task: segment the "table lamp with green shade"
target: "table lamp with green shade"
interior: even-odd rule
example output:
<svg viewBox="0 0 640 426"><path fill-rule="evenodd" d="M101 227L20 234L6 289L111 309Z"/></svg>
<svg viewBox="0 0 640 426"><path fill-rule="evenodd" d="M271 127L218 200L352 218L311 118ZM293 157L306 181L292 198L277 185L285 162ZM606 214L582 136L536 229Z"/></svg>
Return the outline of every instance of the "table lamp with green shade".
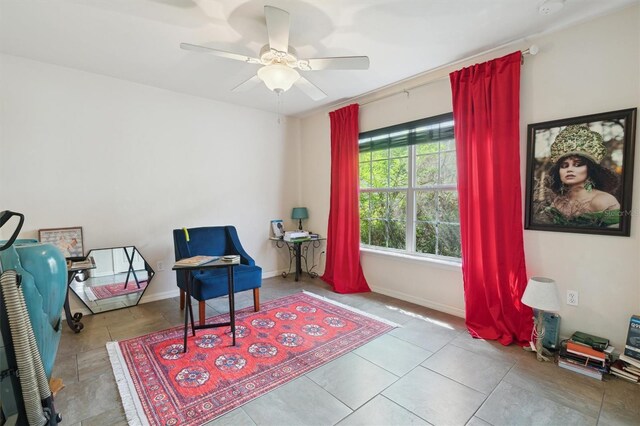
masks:
<svg viewBox="0 0 640 426"><path fill-rule="evenodd" d="M292 210L291 218L294 219L298 219L299 221L299 230L302 230L302 219L307 219L308 217L308 212L306 207L294 207Z"/></svg>

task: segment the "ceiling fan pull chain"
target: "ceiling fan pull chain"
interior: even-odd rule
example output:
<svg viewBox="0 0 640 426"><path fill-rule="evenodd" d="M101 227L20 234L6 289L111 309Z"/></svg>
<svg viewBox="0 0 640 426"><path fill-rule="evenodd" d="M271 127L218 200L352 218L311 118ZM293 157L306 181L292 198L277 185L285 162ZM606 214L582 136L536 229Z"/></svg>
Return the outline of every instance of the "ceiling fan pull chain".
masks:
<svg viewBox="0 0 640 426"><path fill-rule="evenodd" d="M279 125L281 122L281 95L282 91L281 90L276 92L277 94L277 121Z"/></svg>

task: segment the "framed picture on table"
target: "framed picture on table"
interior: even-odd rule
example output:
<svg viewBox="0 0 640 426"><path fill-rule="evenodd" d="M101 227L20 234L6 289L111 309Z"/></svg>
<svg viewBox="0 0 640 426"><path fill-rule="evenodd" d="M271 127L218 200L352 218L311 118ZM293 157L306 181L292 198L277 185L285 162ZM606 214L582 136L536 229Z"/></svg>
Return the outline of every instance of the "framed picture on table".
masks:
<svg viewBox="0 0 640 426"><path fill-rule="evenodd" d="M277 219L275 220L271 220L271 226L272 232L275 238L282 238L284 235L283 219Z"/></svg>
<svg viewBox="0 0 640 426"><path fill-rule="evenodd" d="M539 123L528 125L525 229L534 230L626 236L630 236L630 223L636 117L637 109L633 108Z"/></svg>
<svg viewBox="0 0 640 426"><path fill-rule="evenodd" d="M59 248L65 257L66 258L80 258L84 256L84 251L82 233L82 227L70 227L66 228L39 229L39 241L43 243L49 243Z"/></svg>

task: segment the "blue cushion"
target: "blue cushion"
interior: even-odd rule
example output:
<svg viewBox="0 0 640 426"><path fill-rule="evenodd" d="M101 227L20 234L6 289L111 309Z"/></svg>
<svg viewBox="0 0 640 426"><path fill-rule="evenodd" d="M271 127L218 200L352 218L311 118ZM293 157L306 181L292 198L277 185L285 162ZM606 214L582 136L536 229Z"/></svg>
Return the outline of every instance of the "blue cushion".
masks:
<svg viewBox="0 0 640 426"><path fill-rule="evenodd" d="M184 230L178 229L173 231L175 254L176 260L187 257L199 255L221 256L226 255L239 255L241 264L234 267L234 292L238 292L261 287L262 269L255 265L255 261L245 252L239 240L235 226L220 226L218 227L202 227L188 229L190 241L186 241ZM191 295L197 300L202 301L228 294L228 280L227 267L192 272L194 280ZM177 284L181 289L186 290L185 275L184 271L177 271Z"/></svg>

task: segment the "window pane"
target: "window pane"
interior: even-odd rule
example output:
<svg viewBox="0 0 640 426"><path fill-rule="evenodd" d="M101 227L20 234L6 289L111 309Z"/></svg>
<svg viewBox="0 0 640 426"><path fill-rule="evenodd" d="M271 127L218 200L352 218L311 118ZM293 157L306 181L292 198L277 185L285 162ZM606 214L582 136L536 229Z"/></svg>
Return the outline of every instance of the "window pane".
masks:
<svg viewBox="0 0 640 426"><path fill-rule="evenodd" d="M360 239L363 244L370 244L369 234L370 222L369 220L365 220L361 219L360 224Z"/></svg>
<svg viewBox="0 0 640 426"><path fill-rule="evenodd" d="M419 186L436 184L438 181L438 154L432 154L430 155L425 155L417 156L416 161L416 184Z"/></svg>
<svg viewBox="0 0 640 426"><path fill-rule="evenodd" d="M389 223L389 242L388 247L392 248L401 249L406 249L406 221L400 221L390 220Z"/></svg>
<svg viewBox="0 0 640 426"><path fill-rule="evenodd" d="M460 225L438 224L438 254L440 255L454 257L461 257L460 229Z"/></svg>
<svg viewBox="0 0 640 426"><path fill-rule="evenodd" d="M440 184L455 184L457 179L456 174L456 157L455 152L447 152L441 154Z"/></svg>
<svg viewBox="0 0 640 426"><path fill-rule="evenodd" d="M388 149L383 149L381 150L372 151L371 153L372 157L372 161L384 159L387 159L388 157Z"/></svg>
<svg viewBox="0 0 640 426"><path fill-rule="evenodd" d="M370 223L371 240L370 244L378 246L386 247L386 225L384 220L372 220Z"/></svg>
<svg viewBox="0 0 640 426"><path fill-rule="evenodd" d="M421 221L437 221L437 214L436 193L433 191L416 191L415 195L416 213L416 220Z"/></svg>
<svg viewBox="0 0 640 426"><path fill-rule="evenodd" d="M361 220L365 219L370 218L371 214L369 207L370 194L368 193L361 193L359 197L359 215Z"/></svg>
<svg viewBox="0 0 640 426"><path fill-rule="evenodd" d="M367 162L359 163L359 166L360 188L371 188L371 163Z"/></svg>
<svg viewBox="0 0 640 426"><path fill-rule="evenodd" d="M439 256L460 257L460 233L457 191L455 187L457 179L455 143L451 126L453 114L448 114L393 126L360 135L368 142L360 147L365 150L376 149L360 155L359 160L360 197L359 204L360 212L361 242L365 244ZM415 247L408 246L407 235L415 236ZM408 176L410 168L414 176ZM414 205L408 207L409 199ZM437 127L445 123L444 128Z"/></svg>
<svg viewBox="0 0 640 426"><path fill-rule="evenodd" d="M387 197L386 193L374 192L370 194L370 217L376 219L387 218Z"/></svg>
<svg viewBox="0 0 640 426"><path fill-rule="evenodd" d="M408 155L408 147L396 147L398 148L394 148L390 149L389 157L392 158L403 157L407 157Z"/></svg>
<svg viewBox="0 0 640 426"><path fill-rule="evenodd" d="M438 153L438 143L436 142L434 143L430 143L420 144L416 145L416 154L418 155L431 154Z"/></svg>
<svg viewBox="0 0 640 426"><path fill-rule="evenodd" d="M425 253L436 254L436 236L435 227L433 224L425 222L416 222L416 252Z"/></svg>
<svg viewBox="0 0 640 426"><path fill-rule="evenodd" d="M380 160L372 162L372 182L371 184L373 188L380 188L387 187L388 183L388 160Z"/></svg>
<svg viewBox="0 0 640 426"><path fill-rule="evenodd" d="M439 220L442 222L450 222L459 223L458 195L456 191L450 190L452 191L438 191L438 198Z"/></svg>
<svg viewBox="0 0 640 426"><path fill-rule="evenodd" d="M404 157L390 160L389 179L389 187L406 187L408 184L408 158Z"/></svg>
<svg viewBox="0 0 640 426"><path fill-rule="evenodd" d="M453 139L447 139L449 140L444 140L440 141L440 150L443 151L455 151L455 140Z"/></svg>
<svg viewBox="0 0 640 426"><path fill-rule="evenodd" d="M406 191L400 192L392 192L388 193L389 201L389 219L398 220L406 220Z"/></svg>

